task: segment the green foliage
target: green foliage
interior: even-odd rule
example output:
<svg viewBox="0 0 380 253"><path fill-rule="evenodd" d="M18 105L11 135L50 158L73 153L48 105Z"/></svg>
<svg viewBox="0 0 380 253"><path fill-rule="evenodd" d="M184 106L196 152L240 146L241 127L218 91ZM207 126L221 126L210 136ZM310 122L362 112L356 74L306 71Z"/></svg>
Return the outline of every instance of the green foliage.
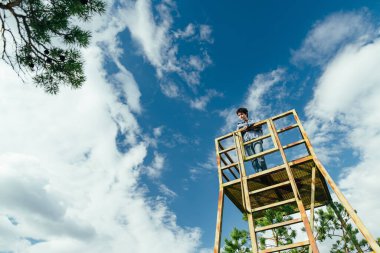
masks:
<svg viewBox="0 0 380 253"><path fill-rule="evenodd" d="M358 239L359 230L353 227L350 221L349 215L341 204L335 202L324 209L320 209L316 210L315 227L315 239L320 242L324 242L328 239L333 239L335 240L329 253L346 253L369 252L373 252L365 239ZM260 249L279 246L293 243L296 236L296 231L288 227L283 227L270 230L265 233L258 233L258 245ZM232 253L249 252L247 244L250 245L249 233L245 230L239 230L235 228L230 234L231 240L225 239L226 245L223 253ZM266 210L262 218L255 220L255 227L261 227L293 219L289 214L294 212L290 206L283 206L277 209L272 209ZM308 247L300 247L298 248L285 251L288 253L308 253ZM243 220L247 220L247 215L243 215ZM377 242L380 246L380 238L377 238Z"/></svg>
<svg viewBox="0 0 380 253"><path fill-rule="evenodd" d="M101 0L0 0L0 17L1 55L1 59L10 65L19 75L24 74L31 73L33 77L35 84L44 88L46 92L53 94L58 93L60 85L67 85L72 88L77 88L81 87L85 80L83 69L83 61L79 49L88 46L90 41L91 36L90 32L81 28L81 23L88 21L95 14L102 14L105 10L105 2ZM12 23L16 24L14 26L8 25Z"/></svg>
<svg viewBox="0 0 380 253"><path fill-rule="evenodd" d="M348 214L340 203L335 202L324 209L320 209L316 211L315 227L316 233L316 240L322 242L329 238L335 240L330 251L332 253L339 253L370 252L372 251L365 239L358 239L359 230L356 228L354 228L350 222L350 218ZM338 212L337 216L335 212Z"/></svg>
<svg viewBox="0 0 380 253"><path fill-rule="evenodd" d="M296 231L288 227L282 227L269 230L265 233L258 233L258 241L260 249L264 249L268 247L276 247L282 245L291 244L296 236ZM230 239L225 239L225 246L222 252L225 253L240 253L251 252L249 249L250 241L249 232L245 230L239 230L236 228L234 228L230 235ZM279 208L266 210L263 217L255 220L255 226L260 227L269 225L289 220L293 218L288 214L293 213L292 207L286 205ZM287 251L290 253L301 253L308 251L304 248L300 248ZM247 221L248 219L246 214L243 214L243 220Z"/></svg>
<svg viewBox="0 0 380 253"><path fill-rule="evenodd" d="M293 243L293 241L296 236L296 231L287 226L288 227L281 227L273 229L264 233L259 233L258 236L259 245L260 249L264 249L270 247L275 247L279 246ZM265 214L262 218L255 220L255 226L260 227L274 224L285 221L291 220L293 218L288 214L293 213L292 207L286 205L276 209L269 209L265 211Z"/></svg>
<svg viewBox="0 0 380 253"><path fill-rule="evenodd" d="M230 235L230 239L225 239L225 245L223 249L222 250L223 253L249 253L251 252L249 246L249 235L248 231L244 230L240 230L236 228L235 228L231 231Z"/></svg>

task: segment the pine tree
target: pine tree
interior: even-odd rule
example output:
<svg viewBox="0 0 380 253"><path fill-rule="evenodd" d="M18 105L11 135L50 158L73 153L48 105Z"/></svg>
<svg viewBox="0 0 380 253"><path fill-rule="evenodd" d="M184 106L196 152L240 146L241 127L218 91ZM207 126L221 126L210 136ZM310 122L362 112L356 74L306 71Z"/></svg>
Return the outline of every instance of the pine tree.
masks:
<svg viewBox="0 0 380 253"><path fill-rule="evenodd" d="M36 85L43 87L46 92L53 94L58 93L60 85L67 85L72 88L77 88L81 87L85 80L83 69L83 61L79 49L88 46L91 36L90 32L81 28L81 23L86 22L95 14L102 14L105 10L105 2L101 0L0 0L0 41L1 59L11 66L22 79L25 74L31 73Z"/></svg>
<svg viewBox="0 0 380 253"><path fill-rule="evenodd" d="M235 227L231 232L230 235L230 239L225 239L225 245L222 252L225 253L251 253L249 245L250 240L249 239L249 235L248 231L244 230L240 230Z"/></svg>
<svg viewBox="0 0 380 253"><path fill-rule="evenodd" d="M291 244L296 236L296 231L288 227L282 227L269 230L265 233L258 233L257 237L258 237L259 248L264 249L270 247L277 247L281 245ZM251 252L250 249L251 242L250 241L249 232L245 230L241 230L234 228L230 235L230 239L225 239L225 245L222 253L242 253ZM269 209L265 211L263 217L255 220L255 227L260 227L269 225L285 221L291 220L293 218L288 214L293 213L292 207L286 205L276 209ZM294 249L288 252L294 253L298 253L307 252L305 248L300 248L298 249ZM247 216L243 214L243 220L247 220Z"/></svg>
<svg viewBox="0 0 380 253"><path fill-rule="evenodd" d="M258 235L259 249L265 249L269 247L276 247L293 243L296 236L296 231L288 226L284 227L281 227L269 230L265 233L259 233ZM293 218L288 214L293 213L292 207L286 205L276 209L270 209L266 210L264 215L262 218L255 220L255 226L260 227L274 224L279 223L285 221L291 220Z"/></svg>
<svg viewBox="0 0 380 253"><path fill-rule="evenodd" d="M335 202L329 205L328 205L326 209L321 209L317 210L316 214L315 227L316 235L315 233L316 240L322 242L329 238L335 240L330 251L332 253L343 253L366 252L372 252L372 250L365 239L358 239L359 230L353 226L350 222L350 218L348 214L340 203ZM380 237L376 240L380 243Z"/></svg>

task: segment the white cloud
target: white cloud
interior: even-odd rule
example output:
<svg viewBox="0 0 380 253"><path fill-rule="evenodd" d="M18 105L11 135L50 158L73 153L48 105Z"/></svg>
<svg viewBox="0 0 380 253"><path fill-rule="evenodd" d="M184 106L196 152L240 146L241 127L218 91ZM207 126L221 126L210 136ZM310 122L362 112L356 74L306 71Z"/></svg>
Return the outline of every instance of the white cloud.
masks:
<svg viewBox="0 0 380 253"><path fill-rule="evenodd" d="M205 110L207 105L212 98L215 97L222 97L223 95L223 94L218 92L215 90L208 90L206 95L200 97L192 100L190 100L190 107L196 109L201 110Z"/></svg>
<svg viewBox="0 0 380 253"><path fill-rule="evenodd" d="M163 94L168 97L173 98L177 98L181 96L180 90L178 86L174 83L169 81L170 82L164 82L160 83L160 87Z"/></svg>
<svg viewBox="0 0 380 253"><path fill-rule="evenodd" d="M376 35L374 26L370 21L370 17L366 9L360 11L335 13L316 23L307 36L303 43L301 48L293 52L292 60L295 64L306 62L315 65L319 65L327 63L336 53L342 46L355 40L358 42L363 42L368 41L369 38L374 38Z"/></svg>
<svg viewBox="0 0 380 253"><path fill-rule="evenodd" d="M150 177L154 179L154 178L158 178L161 174L163 169L164 169L165 160L165 156L157 152L154 152L154 156L153 160L149 166L146 166L143 172L147 174Z"/></svg>
<svg viewBox="0 0 380 253"><path fill-rule="evenodd" d="M236 130L236 124L238 120L236 115L236 111L238 107L246 107L249 111L249 117L255 120L260 120L264 119L273 115L274 113L270 105L273 101L266 100L265 98L269 97L269 94L271 94L271 88L275 85L281 82L285 81L285 71L283 68L279 68L270 72L256 75L252 83L248 88L247 93L243 97L243 99L241 103L233 108L226 109L220 112L220 116L225 118L225 125L221 128L220 132L223 134Z"/></svg>
<svg viewBox="0 0 380 253"><path fill-rule="evenodd" d="M250 117L253 117L259 120L263 119L265 116L269 116L270 112L268 109L269 100L267 103L263 98L273 85L281 81L285 81L284 80L285 69L279 68L268 73L262 74L257 75L248 90L248 94L246 98L244 103L250 112Z"/></svg>
<svg viewBox="0 0 380 253"><path fill-rule="evenodd" d="M198 252L200 233L198 228L181 228L176 223L176 215L171 212L163 201L149 199L139 183L142 166L150 144L140 139L141 131L133 112L141 111L139 88L132 75L119 62L122 51L116 38L118 34L126 28L122 21L123 10L111 9L106 15L94 21L94 26L99 27L99 32L94 33L93 44L83 52L86 60L85 73L88 78L83 88L75 91L63 88L59 95L51 96L27 83L22 84L15 73L1 61L0 66L0 75L2 79L0 90L0 112L2 123L0 130L0 203L0 251L10 251L27 253L42 252L110 252L115 253L129 251L139 253L152 252L151 245L155 245L154 252ZM122 81L124 85L112 83L116 88L110 85L107 74L102 65L106 57L112 59L118 68L118 72L111 81ZM118 132L124 135L123 143L116 139ZM120 94L129 91L124 95L126 104L119 100ZM120 144L129 147L120 152L118 148ZM39 242L34 244L32 238Z"/></svg>
<svg viewBox="0 0 380 253"><path fill-rule="evenodd" d="M159 186L159 191L166 196L170 198L174 198L177 197L177 194L166 186L167 185L161 184Z"/></svg>
<svg viewBox="0 0 380 253"><path fill-rule="evenodd" d="M157 138L161 136L163 131L163 126L159 127L157 127L153 129L153 134L155 138Z"/></svg>
<svg viewBox="0 0 380 253"><path fill-rule="evenodd" d="M319 79L314 92L314 97L305 110L309 119L306 125L313 141L314 136L324 136L318 139L318 145L328 149L332 142L343 143L347 148L351 148L358 156L358 164L344 170L339 181L339 185L368 228L376 235L380 235L380 225L376 216L380 211L380 205L377 194L380 190L379 185L376 180L380 175L377 167L380 162L378 154L380 143L379 127L380 123L380 112L375 108L380 108L380 75L377 69L380 64L378 56L380 52L380 41L376 39L373 43L364 45L356 44L348 45L325 67L326 69Z"/></svg>
<svg viewBox="0 0 380 253"><path fill-rule="evenodd" d="M212 30L211 26L207 25L200 25L200 39L201 41L205 41L209 43L213 43L214 41L212 37Z"/></svg>
<svg viewBox="0 0 380 253"><path fill-rule="evenodd" d="M200 81L200 73L211 61L207 54L202 58L198 59L203 61L196 66L188 64L188 57L178 57L178 46L175 39L185 39L193 36L195 28L191 23L186 27L184 31L171 32L173 21L172 12L176 9L175 4L171 1L163 1L155 6L158 12L158 18L154 17L152 2L149 0L139 0L137 1L131 1L127 3L127 11L124 13L127 26L134 40L138 43L143 54L152 65L156 68L157 74L160 79L164 78L166 73L175 72L190 85L197 85ZM200 31L201 40L211 40L211 28L208 26L201 26ZM168 97L174 97L171 92L169 96L163 91ZM203 65L201 69L197 68L199 64ZM168 85L164 84L165 88Z"/></svg>
<svg viewBox="0 0 380 253"><path fill-rule="evenodd" d="M170 60L164 58L167 56L167 52L171 47L171 40L168 33L173 21L170 12L171 6L165 3L161 3L160 8L160 23L156 22L152 12L152 6L151 1L147 0L138 0L140 1L128 2L128 8L124 18L133 38L140 44L144 54L152 65L156 67L159 72L167 68L169 66L165 66L165 61Z"/></svg>
<svg viewBox="0 0 380 253"><path fill-rule="evenodd" d="M195 25L191 23L190 23L182 30L178 30L173 33L175 38L178 39L196 40L200 42L205 42L212 43L215 41L212 37L212 30L211 26L203 24L199 25Z"/></svg>
<svg viewBox="0 0 380 253"><path fill-rule="evenodd" d="M190 23L191 24L188 24L184 30L178 30L175 32L174 33L174 37L177 38L190 38L195 35L195 28L194 24Z"/></svg>

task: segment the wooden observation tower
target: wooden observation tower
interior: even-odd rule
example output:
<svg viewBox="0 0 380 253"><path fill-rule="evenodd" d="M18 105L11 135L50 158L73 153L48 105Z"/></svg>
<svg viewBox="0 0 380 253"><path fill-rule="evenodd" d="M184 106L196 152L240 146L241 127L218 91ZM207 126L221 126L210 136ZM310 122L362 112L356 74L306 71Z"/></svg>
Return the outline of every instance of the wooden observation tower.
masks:
<svg viewBox="0 0 380 253"><path fill-rule="evenodd" d="M366 228L354 210L348 202L316 156L314 151L295 110L291 110L282 114L257 122L254 126L262 126L264 134L258 138L243 143L241 131L235 131L215 139L219 181L219 194L214 253L220 253L222 223L225 194L241 212L247 214L249 230L253 253L277 252L303 246L309 246L309 252L319 253L313 234L315 208L323 206L332 202L328 185L335 194L374 252L380 252L380 247ZM305 241L297 242L287 245L259 250L257 240L257 233L276 228L293 225L297 223L303 223L308 239ZM277 208L283 205L290 205L294 211L294 215L300 217L263 227L255 227L254 220L263 216L265 210ZM264 140L264 148L263 152L250 156L245 155L244 146L260 140ZM267 161L268 169L254 174L250 160L264 156ZM271 155L274 162L268 162Z"/></svg>

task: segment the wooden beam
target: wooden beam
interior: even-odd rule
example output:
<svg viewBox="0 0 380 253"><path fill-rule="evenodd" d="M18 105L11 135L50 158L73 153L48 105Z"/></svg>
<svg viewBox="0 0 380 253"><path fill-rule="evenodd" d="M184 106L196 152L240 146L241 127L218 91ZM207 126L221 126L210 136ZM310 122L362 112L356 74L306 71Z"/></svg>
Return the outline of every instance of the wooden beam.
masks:
<svg viewBox="0 0 380 253"><path fill-rule="evenodd" d="M277 120L277 119L285 117L293 113L294 109L292 110L290 110L281 114L275 116L271 118L272 121Z"/></svg>
<svg viewBox="0 0 380 253"><path fill-rule="evenodd" d="M296 199L294 198L293 198L286 200L277 202L264 206L263 206L256 208L252 209L252 212L255 212L271 208L278 206L279 206L291 203L296 201Z"/></svg>
<svg viewBox="0 0 380 253"><path fill-rule="evenodd" d="M277 133L281 133L295 128L298 127L298 124L294 124L280 129L278 131L277 129Z"/></svg>
<svg viewBox="0 0 380 253"><path fill-rule="evenodd" d="M235 149L235 146L231 146L227 148L219 151L219 155L220 154L226 153Z"/></svg>
<svg viewBox="0 0 380 253"><path fill-rule="evenodd" d="M302 140L297 141L281 147L284 149L286 149L294 147L301 144L305 143L305 140L302 139Z"/></svg>
<svg viewBox="0 0 380 253"><path fill-rule="evenodd" d="M245 161L247 161L260 157L273 153L279 150L275 147L276 148L269 149L259 153L249 156L247 156L245 157Z"/></svg>
<svg viewBox="0 0 380 253"><path fill-rule="evenodd" d="M223 159L224 158L220 156L220 159L224 165L228 165L228 163ZM236 179L240 177L238 176L236 176L234 172L230 169L229 170L233 175L235 178ZM237 166L234 166L234 167L238 174L239 174L239 170Z"/></svg>
<svg viewBox="0 0 380 253"><path fill-rule="evenodd" d="M246 145L248 145L255 142L260 141L267 138L271 137L271 136L270 132L269 134L263 135L259 137L253 139L243 143L244 147Z"/></svg>
<svg viewBox="0 0 380 253"><path fill-rule="evenodd" d="M277 171L285 169L285 165L283 164L278 166L277 166L270 169L269 169L262 171L258 172L248 176L247 178L250 179L260 177L267 174L271 174Z"/></svg>
<svg viewBox="0 0 380 253"><path fill-rule="evenodd" d="M222 228L223 211L224 205L224 189L222 186L219 190L218 205L217 214L216 227L215 240L214 249L214 253L220 253L221 240Z"/></svg>
<svg viewBox="0 0 380 253"><path fill-rule="evenodd" d="M262 188L257 190L251 191L249 193L250 195L255 194L266 191L276 188L278 188L282 186L289 185L290 183L290 181L284 181L286 182L282 182L277 184Z"/></svg>
<svg viewBox="0 0 380 253"><path fill-rule="evenodd" d="M270 249L261 250L260 253L265 253L276 252L289 249L305 246L309 245L309 241L302 241L304 242L292 243L294 244L285 245L277 247L269 248Z"/></svg>
<svg viewBox="0 0 380 253"><path fill-rule="evenodd" d="M287 226L289 225L296 224L302 222L302 219L300 218L296 218L298 219L294 219L286 221L273 224L257 228L256 229L256 230L254 231L259 232L276 228L281 227Z"/></svg>

